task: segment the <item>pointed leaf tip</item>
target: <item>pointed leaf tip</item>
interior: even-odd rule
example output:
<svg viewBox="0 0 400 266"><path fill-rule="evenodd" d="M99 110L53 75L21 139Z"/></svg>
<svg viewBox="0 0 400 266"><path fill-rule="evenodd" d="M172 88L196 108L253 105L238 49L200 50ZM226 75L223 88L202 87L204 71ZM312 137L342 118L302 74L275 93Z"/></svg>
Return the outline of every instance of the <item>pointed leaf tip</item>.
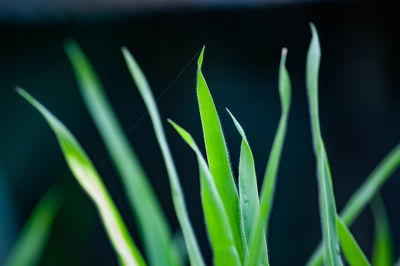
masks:
<svg viewBox="0 0 400 266"><path fill-rule="evenodd" d="M198 67L201 68L202 66L204 53L205 49L205 45L203 45L203 47L199 56L198 61Z"/></svg>

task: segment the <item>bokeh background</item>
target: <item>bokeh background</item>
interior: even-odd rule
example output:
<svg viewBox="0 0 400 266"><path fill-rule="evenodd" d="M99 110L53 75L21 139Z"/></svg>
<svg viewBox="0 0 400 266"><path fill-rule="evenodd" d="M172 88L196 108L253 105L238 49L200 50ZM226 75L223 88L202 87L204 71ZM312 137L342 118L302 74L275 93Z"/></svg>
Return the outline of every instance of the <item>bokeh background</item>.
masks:
<svg viewBox="0 0 400 266"><path fill-rule="evenodd" d="M273 265L303 265L321 237L314 160L304 78L306 53L310 38L309 22L313 20L319 31L322 49L322 63L320 75L320 109L322 131L330 158L337 204L339 210L378 163L400 140L399 46L396 10L389 4L358 1L282 1L254 0L250 1L118 0L53 1L1 0L0 5L0 265L5 258L30 212L44 192L54 183L62 183L68 197L57 217L41 265L117 265L116 259L91 202L70 174L51 131L37 112L15 93L14 88L17 84L34 95L68 126L77 137L96 165L131 230L135 235L136 227L120 182L96 130L80 98L70 64L63 50L63 42L71 37L77 40L90 59L101 78L113 105L148 174L173 228L177 228L165 167L148 117L136 124L146 110L127 70L120 51L121 46L126 45L138 60L149 80L156 97L169 87L158 103L163 118L172 118L191 132L199 144L203 142L195 91L195 58L202 46L206 45L204 72L219 112L230 151L233 168L237 177L240 138L224 108L228 107L234 113L245 129L254 153L258 177L261 182L280 112L277 84L280 49L288 46L288 68L292 81L292 104L287 137L281 162L269 234L271 261ZM205 231L200 202L198 171L194 155L165 122L166 131L184 189L190 216L203 252L211 263L211 255ZM392 228L396 258L400 252L400 213L399 207L400 173L396 172L382 190ZM351 228L367 255L371 253L373 237L373 220L367 208Z"/></svg>

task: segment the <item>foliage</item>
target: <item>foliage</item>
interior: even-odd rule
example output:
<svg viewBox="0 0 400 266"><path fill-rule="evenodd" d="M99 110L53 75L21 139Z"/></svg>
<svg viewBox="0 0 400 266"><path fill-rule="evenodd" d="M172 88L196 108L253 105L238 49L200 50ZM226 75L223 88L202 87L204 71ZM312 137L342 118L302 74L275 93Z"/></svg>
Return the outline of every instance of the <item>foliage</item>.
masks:
<svg viewBox="0 0 400 266"><path fill-rule="evenodd" d="M269 265L268 242L268 227L278 175L279 164L283 148L289 116L291 97L291 85L288 71L286 67L287 49L282 49L279 73L279 92L281 104L281 115L270 153L259 196L254 160L250 144L241 125L228 109L235 126L242 139L239 166L238 186L236 185L229 158L229 153L216 107L202 70L204 47L198 59L197 82L197 96L203 132L207 161L203 156L195 141L187 131L171 120L168 121L195 153L199 168L202 205L215 265ZM164 265L171 266L182 265L184 260L173 238L172 229L168 223L142 166L114 112L103 87L88 59L74 41L67 41L65 48L72 64L83 100L96 125L120 177L138 226L140 238L143 243L145 256L142 256L101 178L90 159L71 132L42 105L23 89L17 89L18 93L34 106L48 123L55 135L69 167L78 182L92 200L99 214L119 261L123 265ZM400 164L400 144L396 147L378 166L354 194L339 216L336 208L333 179L320 127L318 99L318 79L321 55L320 43L316 28L311 24L312 37L307 56L306 71L307 90L318 184L322 236L323 240L306 265L343 265L342 250L345 258L351 265L371 265L348 228L379 191L383 184ZM162 153L169 179L173 202L191 265L201 266L205 264L190 221L178 175L164 131L162 120L148 82L135 59L125 47L121 49L129 70L150 115L155 135ZM59 202L53 191L42 199L27 222L20 239L13 250L7 265L23 265L36 263L45 244L52 221L59 208ZM377 265L389 265L393 263L390 230L383 203L378 196L371 204L376 226L376 236L372 261ZM29 249L33 245L37 248Z"/></svg>

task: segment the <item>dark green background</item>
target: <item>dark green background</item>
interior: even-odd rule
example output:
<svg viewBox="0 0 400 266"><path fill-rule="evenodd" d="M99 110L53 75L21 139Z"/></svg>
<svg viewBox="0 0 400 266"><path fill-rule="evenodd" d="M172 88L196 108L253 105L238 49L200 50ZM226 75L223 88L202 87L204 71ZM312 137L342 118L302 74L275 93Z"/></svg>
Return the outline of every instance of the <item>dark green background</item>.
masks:
<svg viewBox="0 0 400 266"><path fill-rule="evenodd" d="M42 261L43 265L115 265L116 260L92 204L69 173L53 134L38 113L14 92L14 86L18 85L29 91L66 124L77 137L96 165L134 235L136 230L123 190L100 139L80 98L71 67L63 50L63 42L70 37L76 39L87 54L101 78L113 105L124 127L129 130L146 110L128 73L120 51L121 46L126 45L138 60L149 80L156 97L171 85L158 104L163 118L172 118L191 132L199 144L203 142L195 91L195 63L190 61L202 46L206 45L204 72L219 112L230 151L232 165L237 177L240 138L223 107L229 107L245 129L254 153L259 182L263 174L280 113L277 79L280 51L284 46L289 48L288 68L292 81L292 103L288 132L281 163L269 234L271 261L273 265L300 265L304 263L321 237L317 197L317 187L304 79L306 52L310 38L309 21L313 21L319 30L322 49L320 92L321 126L330 159L337 205L339 210L380 160L400 139L399 47L396 13L390 5L359 2L321 2L317 3L273 5L211 9L180 9L70 17L55 21L0 22L0 254L0 264L14 241L20 228L41 195L54 183L61 182L67 191L67 200L56 220L54 229ZM197 165L193 154L166 122L166 132L178 169L191 219L203 251L210 263L211 258L201 209ZM171 200L167 176L148 116L129 135L174 228L177 224ZM400 174L396 173L383 189L383 196L388 209L397 257L400 249L400 210L398 206L400 186ZM373 238L373 222L369 211L365 211L351 228L363 249L370 255ZM188 62L189 67L171 84Z"/></svg>

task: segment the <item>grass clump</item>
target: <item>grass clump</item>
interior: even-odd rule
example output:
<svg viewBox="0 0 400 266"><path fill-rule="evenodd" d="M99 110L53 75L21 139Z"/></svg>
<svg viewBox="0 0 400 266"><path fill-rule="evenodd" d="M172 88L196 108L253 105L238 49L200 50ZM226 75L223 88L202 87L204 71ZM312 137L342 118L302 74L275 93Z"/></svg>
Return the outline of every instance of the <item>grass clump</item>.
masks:
<svg viewBox="0 0 400 266"><path fill-rule="evenodd" d="M273 203L280 158L282 153L289 116L291 97L291 86L289 74L286 68L287 50L283 48L279 70L279 92L281 104L281 115L270 153L259 196L253 155L249 142L242 127L229 110L229 114L242 139L239 166L238 187L232 172L227 147L216 108L204 76L201 70L204 56L204 47L198 59L197 82L197 96L207 158L203 156L195 141L187 131L172 120L168 121L195 153L198 162L201 190L202 205L215 265L270 265L268 249L268 223ZM175 244L170 226L137 156L115 114L102 85L88 59L74 41L68 41L65 48L74 70L82 98L100 134L121 179L139 230L139 235L144 247L144 256L137 248L117 208L90 159L70 131L52 114L29 94L21 89L16 90L40 112L54 132L68 165L78 182L92 200L121 265L165 265L170 266L183 265L184 261ZM322 241L306 265L343 265L344 258L352 265L371 265L348 228L365 207L371 203L376 225L376 236L372 262L377 265L389 265L393 263L390 230L382 201L379 197L372 201L382 186L400 163L400 144L396 147L378 166L354 194L339 215L336 207L333 182L328 159L320 128L318 101L318 78L321 54L319 38L315 26L311 25L312 37L307 56L306 73L308 100L310 110L312 135L316 162L321 222ZM169 179L172 199L191 265L200 266L206 265L190 221L178 175L164 131L162 120L149 85L139 66L126 47L121 49L129 70L150 115L154 131L163 156ZM35 243L34 237L21 237L23 244L17 244L14 253L27 260L39 257L40 251L34 256L22 252L28 243ZM50 218L38 218L36 209L23 233L29 235L31 220L46 221L49 225L58 208L53 208ZM36 235L36 239L45 239L45 231L35 230L43 234ZM13 263L14 254L7 265L23 265ZM41 202L37 208L41 210Z"/></svg>

